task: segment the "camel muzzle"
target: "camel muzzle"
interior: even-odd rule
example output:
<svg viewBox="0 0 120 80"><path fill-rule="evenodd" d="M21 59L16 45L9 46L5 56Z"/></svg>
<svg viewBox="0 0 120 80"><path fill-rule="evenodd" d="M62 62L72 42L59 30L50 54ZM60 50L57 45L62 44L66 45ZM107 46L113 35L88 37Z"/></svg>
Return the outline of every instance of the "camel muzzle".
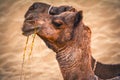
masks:
<svg viewBox="0 0 120 80"><path fill-rule="evenodd" d="M23 35L28 36L35 33L35 30L37 34L40 30L40 27L39 26L29 25L24 24L22 29L22 33Z"/></svg>

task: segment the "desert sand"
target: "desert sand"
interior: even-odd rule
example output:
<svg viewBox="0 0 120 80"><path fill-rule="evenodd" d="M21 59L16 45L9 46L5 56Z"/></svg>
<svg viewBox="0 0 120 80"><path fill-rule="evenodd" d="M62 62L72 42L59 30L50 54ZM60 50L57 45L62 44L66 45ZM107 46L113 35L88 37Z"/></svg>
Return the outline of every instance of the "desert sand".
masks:
<svg viewBox="0 0 120 80"><path fill-rule="evenodd" d="M32 5L35 2L44 2L55 6L66 5L70 5L74 7L79 10L83 10L84 18L84 23L90 27L92 31L91 48L92 46L92 54L94 58L103 63L110 64L115 64L120 63L120 0L59 0L59 3L58 0L0 0L0 80L19 80L20 78L21 67L23 51L25 45L26 37L22 35L22 31L21 30L23 23L24 19L24 15L27 10L31 4ZM32 39L32 35L29 40L26 56L24 71L25 73L25 80L62 80L62 76L57 62L55 58L55 54L52 50L48 49L43 41L38 37L36 37L32 55L31 62L30 64L28 60L28 55L30 51L30 47Z"/></svg>

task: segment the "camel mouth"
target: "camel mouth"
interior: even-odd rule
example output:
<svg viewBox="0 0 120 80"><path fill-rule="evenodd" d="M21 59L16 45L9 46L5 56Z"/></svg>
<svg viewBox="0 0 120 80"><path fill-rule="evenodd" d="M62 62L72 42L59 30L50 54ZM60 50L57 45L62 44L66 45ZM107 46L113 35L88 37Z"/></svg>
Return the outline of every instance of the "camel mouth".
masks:
<svg viewBox="0 0 120 80"><path fill-rule="evenodd" d="M28 36L33 34L39 32L39 27L33 27L35 28L26 29L22 29L23 33L21 33L25 36Z"/></svg>

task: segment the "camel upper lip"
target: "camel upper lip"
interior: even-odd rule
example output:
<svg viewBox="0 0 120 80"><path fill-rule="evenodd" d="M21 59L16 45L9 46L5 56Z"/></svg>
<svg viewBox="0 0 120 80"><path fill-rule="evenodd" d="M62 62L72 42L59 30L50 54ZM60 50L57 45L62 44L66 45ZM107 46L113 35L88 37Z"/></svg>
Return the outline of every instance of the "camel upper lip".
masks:
<svg viewBox="0 0 120 80"><path fill-rule="evenodd" d="M34 27L34 28L23 30L23 33L22 34L26 36L28 36L34 33L39 31L39 27Z"/></svg>

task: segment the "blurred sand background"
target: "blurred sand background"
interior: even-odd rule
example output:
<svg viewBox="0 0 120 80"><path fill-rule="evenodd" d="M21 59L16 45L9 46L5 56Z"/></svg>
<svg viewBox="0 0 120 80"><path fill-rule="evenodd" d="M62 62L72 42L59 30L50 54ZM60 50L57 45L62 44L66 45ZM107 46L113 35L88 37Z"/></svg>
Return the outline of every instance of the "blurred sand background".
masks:
<svg viewBox="0 0 120 80"><path fill-rule="evenodd" d="M64 5L70 5L74 7L79 10L83 10L84 12L84 23L90 27L92 31L92 44L91 42L92 50L92 54L94 58L103 63L110 64L115 64L120 63L120 0L0 0L0 80L19 80L20 76L21 67L23 51L25 45L26 37L22 35L21 27L22 27L23 22L25 13L31 4L32 5L35 1L43 2L57 6ZM33 50L32 61L31 65L29 62L26 57L24 72L25 70L25 76L26 74L25 80L62 80L62 77L59 68L58 64L55 58L55 54L52 50L48 49L42 40L38 37L36 37L34 46ZM27 53L29 53L32 39L32 36L29 41ZM25 55L28 56L28 55L29 54Z"/></svg>

